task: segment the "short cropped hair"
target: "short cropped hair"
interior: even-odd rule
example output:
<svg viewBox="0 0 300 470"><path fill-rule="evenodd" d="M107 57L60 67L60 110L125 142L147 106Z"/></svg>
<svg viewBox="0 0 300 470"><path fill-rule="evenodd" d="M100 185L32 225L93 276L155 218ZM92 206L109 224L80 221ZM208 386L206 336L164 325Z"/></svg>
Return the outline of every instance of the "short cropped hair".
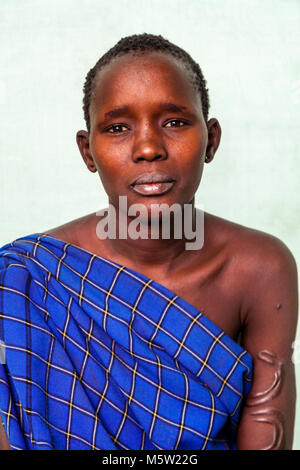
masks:
<svg viewBox="0 0 300 470"><path fill-rule="evenodd" d="M84 95L83 100L83 105L84 117L88 132L90 132L90 119L89 110L96 86L96 75L103 67L111 62L115 58L128 53L159 51L171 55L182 63L190 74L193 85L200 95L204 119L207 123L209 108L209 99L208 90L206 86L206 81L199 66L186 51L170 42L160 35L156 35L144 33L142 34L128 36L121 39L97 61L93 68L91 68L87 74L84 85L83 90Z"/></svg>

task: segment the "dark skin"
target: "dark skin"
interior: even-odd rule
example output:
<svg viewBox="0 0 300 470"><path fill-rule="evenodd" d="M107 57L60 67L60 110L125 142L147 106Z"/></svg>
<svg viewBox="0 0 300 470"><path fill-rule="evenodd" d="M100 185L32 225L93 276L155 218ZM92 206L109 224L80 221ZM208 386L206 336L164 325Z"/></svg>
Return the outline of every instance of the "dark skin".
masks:
<svg viewBox="0 0 300 470"><path fill-rule="evenodd" d="M241 345L253 356L254 374L252 389L243 406L237 441L238 449L292 449L296 394L294 365L291 359L297 323L298 302L297 293L297 268L291 252L280 240L262 232L245 227L207 213L204 220L204 244L201 250L185 250L185 240L165 239L152 240L112 239L100 240L95 233L100 217L93 213L44 232L133 269L162 284L200 310L236 342L242 331ZM150 212L151 204L194 203L194 197L200 183L206 155L212 161L220 142L222 128L214 117L206 123L203 116L200 97L192 85L187 71L173 58L164 54L151 52L143 56L124 55L109 64L98 74L96 94L90 109L91 125L90 133L82 130L77 132L77 143L86 166L92 172L98 172L111 204L118 210L118 195L127 195L129 206L134 203L144 203ZM175 177L176 183L168 193L157 196L142 196L132 191L130 184L133 179L145 172L164 172ZM105 119L105 112L127 105L126 110ZM161 103L171 103L185 107L185 110L172 111Z"/></svg>

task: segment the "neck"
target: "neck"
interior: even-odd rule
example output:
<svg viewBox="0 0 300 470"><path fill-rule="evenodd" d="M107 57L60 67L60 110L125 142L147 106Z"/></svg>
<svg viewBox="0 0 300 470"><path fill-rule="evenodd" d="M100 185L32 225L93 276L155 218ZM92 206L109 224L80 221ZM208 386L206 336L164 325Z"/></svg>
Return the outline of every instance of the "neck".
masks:
<svg viewBox="0 0 300 470"><path fill-rule="evenodd" d="M163 271L167 273L173 269L182 257L187 255L186 243L191 241L190 235L186 239L186 231L184 227L184 221L183 210L180 218L176 218L173 214L167 219L149 217L143 218L139 216L135 218L128 216L128 211L124 212L118 207L113 206L114 208L106 219L106 233L108 220L113 218L115 222L115 237L108 236L105 241L107 247L110 252L118 255L125 265L129 259L131 264L135 265L137 270L161 268L163 265ZM190 225L190 231L194 231L197 229L196 224L194 197L190 203L190 217L186 217ZM163 226L167 231L167 236L163 237ZM155 238L153 238L153 227L155 227ZM143 238L137 238L137 234L142 234ZM100 219L102 225L104 219ZM99 232L96 233L100 239ZM135 237L131 235L135 232ZM96 226L98 231L99 225ZM180 236L178 239L178 232Z"/></svg>

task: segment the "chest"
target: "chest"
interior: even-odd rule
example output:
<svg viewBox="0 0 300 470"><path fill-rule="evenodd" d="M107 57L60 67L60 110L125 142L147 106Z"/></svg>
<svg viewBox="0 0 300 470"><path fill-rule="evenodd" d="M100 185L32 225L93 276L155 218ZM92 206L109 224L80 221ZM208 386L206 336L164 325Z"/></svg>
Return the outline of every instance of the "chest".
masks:
<svg viewBox="0 0 300 470"><path fill-rule="evenodd" d="M235 274L229 270L222 272L214 273L214 275L203 275L199 270L195 272L191 271L181 276L173 277L164 277L159 280L154 277L149 276L195 307L220 328L230 337L235 341L238 341L241 330L240 311L240 295L238 287L238 279L235 278Z"/></svg>
<svg viewBox="0 0 300 470"><path fill-rule="evenodd" d="M240 311L241 298L238 286L239 282L239 275L230 265L228 261L230 257L224 253L224 250L212 250L212 255L208 254L205 259L190 256L187 262L180 265L177 269L171 270L169 274L164 273L159 269L153 269L153 267L146 269L144 267L140 269L133 263L128 260L121 260L112 253L107 251L103 242L99 244L99 239L95 246L81 240L77 244L89 251L122 264L145 275L161 284L180 297L195 307L220 328L230 337L237 342L241 330ZM64 233L63 238L68 240L68 235ZM54 236L57 235L54 231Z"/></svg>

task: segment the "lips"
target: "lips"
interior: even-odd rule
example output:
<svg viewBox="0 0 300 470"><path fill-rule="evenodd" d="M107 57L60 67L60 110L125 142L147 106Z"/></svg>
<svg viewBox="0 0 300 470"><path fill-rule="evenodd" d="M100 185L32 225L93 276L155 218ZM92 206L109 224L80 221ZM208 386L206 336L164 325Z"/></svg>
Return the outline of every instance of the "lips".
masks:
<svg viewBox="0 0 300 470"><path fill-rule="evenodd" d="M158 183L170 182L175 181L173 177L169 175L160 173L146 173L141 175L132 182L131 185L141 184Z"/></svg>
<svg viewBox="0 0 300 470"><path fill-rule="evenodd" d="M132 190L142 195L147 196L159 195L164 194L170 190L174 186L175 182L174 178L170 175L158 173L148 173L141 175L130 184Z"/></svg>

